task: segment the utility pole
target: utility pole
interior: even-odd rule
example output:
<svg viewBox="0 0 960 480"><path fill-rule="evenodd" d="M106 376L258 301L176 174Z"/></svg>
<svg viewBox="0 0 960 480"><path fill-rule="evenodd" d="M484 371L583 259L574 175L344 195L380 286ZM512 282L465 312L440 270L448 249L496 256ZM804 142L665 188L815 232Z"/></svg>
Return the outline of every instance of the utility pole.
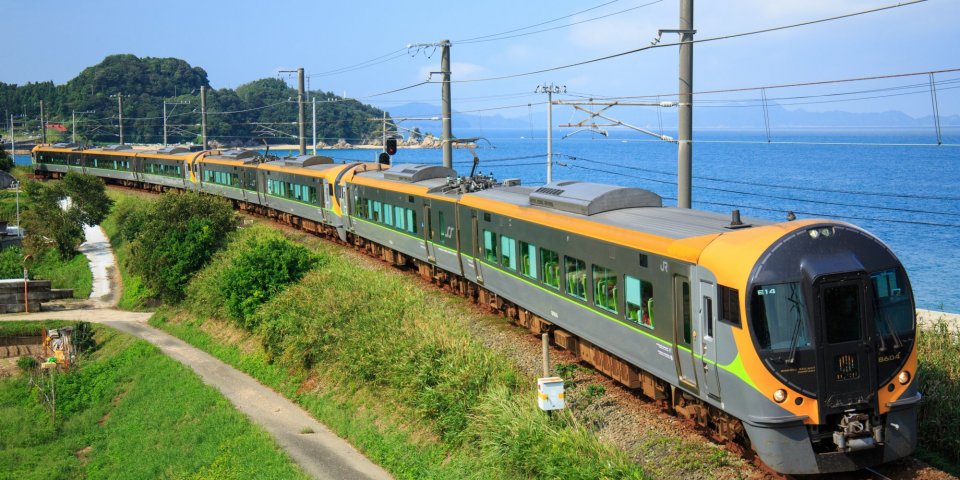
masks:
<svg viewBox="0 0 960 480"><path fill-rule="evenodd" d="M313 155L317 155L317 147L316 149L317 142L316 133L317 135L316 122L316 99L315 95L312 99L312 145L313 145L312 149Z"/></svg>
<svg viewBox="0 0 960 480"><path fill-rule="evenodd" d="M10 117L10 136L11 148L10 153L15 162L15 150L14 127L14 116L11 112Z"/></svg>
<svg viewBox="0 0 960 480"><path fill-rule="evenodd" d="M39 103L40 105L40 113L41 135L41 143L46 145L46 124L44 116L44 103L41 99Z"/></svg>
<svg viewBox="0 0 960 480"><path fill-rule="evenodd" d="M387 122L387 112L383 110L382 121L382 152L386 152Z"/></svg>
<svg viewBox="0 0 960 480"><path fill-rule="evenodd" d="M548 93L547 114L547 152L546 175L546 183L552 183L552 107L553 103L552 98L553 93L566 93L566 86L557 86L551 83L536 86L535 93Z"/></svg>
<svg viewBox="0 0 960 480"><path fill-rule="evenodd" d="M205 86L201 86L200 92L201 110L201 129L202 149L207 151L207 131L206 124L207 126L206 117L206 91Z"/></svg>
<svg viewBox="0 0 960 480"><path fill-rule="evenodd" d="M297 70L298 80L298 112L299 134L299 155L306 155L305 136L305 123L304 100L304 94L305 90L304 85L304 69L300 66Z"/></svg>
<svg viewBox="0 0 960 480"><path fill-rule="evenodd" d="M679 34L681 35L681 44L679 48L678 146L678 208L691 208L692 186L692 125L693 59L694 11L693 0L680 0Z"/></svg>
<svg viewBox="0 0 960 480"><path fill-rule="evenodd" d="M452 168L452 138L451 97L450 42L447 38L440 41L441 53L442 97L442 163L444 167Z"/></svg>
<svg viewBox="0 0 960 480"><path fill-rule="evenodd" d="M123 116L122 111L123 113L122 93L117 93L118 103L118 110L119 132L119 139L120 145L124 145L123 130Z"/></svg>

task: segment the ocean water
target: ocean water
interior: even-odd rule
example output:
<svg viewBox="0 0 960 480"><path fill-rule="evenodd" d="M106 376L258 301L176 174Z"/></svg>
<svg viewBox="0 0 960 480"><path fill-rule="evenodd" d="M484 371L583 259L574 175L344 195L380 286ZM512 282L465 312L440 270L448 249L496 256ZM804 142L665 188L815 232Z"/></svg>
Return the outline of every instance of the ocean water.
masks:
<svg viewBox="0 0 960 480"><path fill-rule="evenodd" d="M725 213L739 207L743 216L777 220L784 219L787 211L795 211L798 218L825 217L847 221L863 228L885 241L906 266L919 307L960 313L960 296L954 288L954 275L960 275L960 146L936 146L933 130L875 130L863 131L815 131L775 132L769 144L764 131L696 131L693 149L693 208ZM665 205L676 205L677 146L632 132L611 131L609 137L583 133L561 140L568 131L554 131L553 180L570 179L642 187L662 195ZM546 179L544 131L456 131L459 137L482 136L475 153L480 157L479 171L492 173L497 179L520 178L525 185L542 185ZM400 149L393 163L441 163L441 152L436 149ZM375 161L378 150L322 150L337 161ZM473 158L467 149L454 149L454 166L462 176L469 173ZM960 128L943 130L944 144L960 144Z"/></svg>

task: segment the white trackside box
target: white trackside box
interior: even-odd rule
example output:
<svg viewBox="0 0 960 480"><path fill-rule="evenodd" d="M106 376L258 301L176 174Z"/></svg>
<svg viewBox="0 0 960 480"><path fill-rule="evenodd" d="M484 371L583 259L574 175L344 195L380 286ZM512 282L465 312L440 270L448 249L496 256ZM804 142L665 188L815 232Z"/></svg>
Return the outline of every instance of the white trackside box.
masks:
<svg viewBox="0 0 960 480"><path fill-rule="evenodd" d="M541 410L546 411L558 410L565 408L564 391L564 379L557 377L538 378L538 405Z"/></svg>

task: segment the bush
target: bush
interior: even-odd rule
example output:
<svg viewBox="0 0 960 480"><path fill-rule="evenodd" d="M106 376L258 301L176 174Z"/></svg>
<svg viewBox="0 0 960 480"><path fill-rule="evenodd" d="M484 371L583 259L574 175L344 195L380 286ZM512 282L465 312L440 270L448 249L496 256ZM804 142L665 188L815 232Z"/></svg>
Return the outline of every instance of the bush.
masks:
<svg viewBox="0 0 960 480"><path fill-rule="evenodd" d="M94 349L96 345L93 334L93 329L89 323L81 321L77 323L74 329L72 340L73 347L75 351L81 354L88 353Z"/></svg>
<svg viewBox="0 0 960 480"><path fill-rule="evenodd" d="M917 345L919 360L917 376L920 391L925 395L920 411L919 445L922 449L954 464L960 463L960 437L956 436L960 428L960 410L955 399L960 398L960 337L952 331L946 321L940 319L935 325L925 329L918 329Z"/></svg>
<svg viewBox="0 0 960 480"><path fill-rule="evenodd" d="M38 363L36 359L29 356L20 357L17 361L17 367L21 370L25 372L32 371L37 367Z"/></svg>
<svg viewBox="0 0 960 480"><path fill-rule="evenodd" d="M157 202L150 204L145 215L129 215L126 222L143 222L135 229L135 239L130 245L129 269L143 279L144 284L166 302L179 302L184 296L185 286L192 276L207 264L216 252L226 245L229 233L236 229L238 222L229 201L219 198L192 192L172 193L163 194Z"/></svg>
<svg viewBox="0 0 960 480"><path fill-rule="evenodd" d="M318 263L319 257L311 253L307 248L295 244L279 236L263 239L254 238L244 242L244 247L221 273L217 287L224 297L227 310L230 316L241 325L249 329L257 327L252 317L257 308L271 298L289 284L298 281L309 270Z"/></svg>

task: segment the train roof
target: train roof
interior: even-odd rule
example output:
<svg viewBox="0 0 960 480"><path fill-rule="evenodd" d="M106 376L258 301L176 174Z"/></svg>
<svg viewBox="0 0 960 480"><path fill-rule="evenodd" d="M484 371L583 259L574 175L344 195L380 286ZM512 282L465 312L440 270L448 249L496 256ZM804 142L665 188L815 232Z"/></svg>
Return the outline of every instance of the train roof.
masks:
<svg viewBox="0 0 960 480"><path fill-rule="evenodd" d="M467 194L463 198L474 197L481 200L480 204L491 201L513 205L531 212L546 212L575 219L581 219L607 226L626 229L672 239L680 239L727 232L744 226L731 228L731 218L727 215L699 210L662 207L660 197L653 193L643 189L579 182L577 188L572 189L573 183L557 182L540 188L520 187L500 187ZM555 189L554 185L563 185L575 195L566 200L573 204L574 208L559 202L549 205L535 199L544 198L544 189ZM774 223L767 220L743 217L742 222L748 226L760 226ZM553 198L563 198L564 194L552 194ZM522 219L525 215L519 212L518 217Z"/></svg>

